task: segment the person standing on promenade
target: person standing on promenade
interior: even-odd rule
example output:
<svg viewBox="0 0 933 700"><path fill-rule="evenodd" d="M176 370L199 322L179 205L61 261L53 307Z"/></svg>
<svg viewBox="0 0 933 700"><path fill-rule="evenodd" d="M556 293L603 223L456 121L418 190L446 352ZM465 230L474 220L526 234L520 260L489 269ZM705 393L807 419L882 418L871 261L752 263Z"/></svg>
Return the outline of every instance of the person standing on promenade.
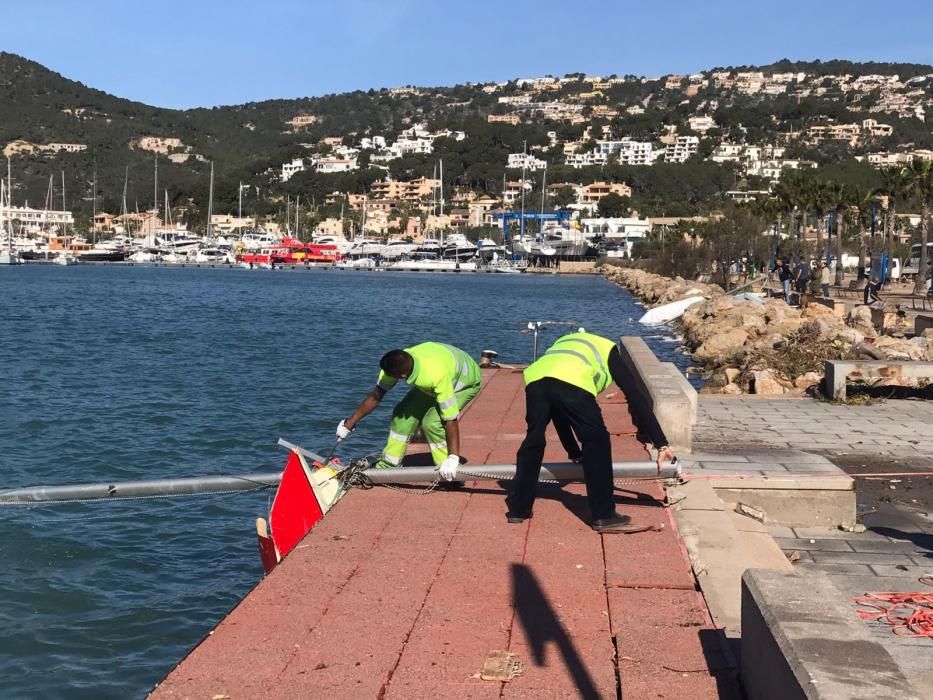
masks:
<svg viewBox="0 0 933 700"><path fill-rule="evenodd" d="M807 290L807 286L809 281L811 268L809 264L801 257L796 267L794 279L795 279L795 291L800 295L804 294Z"/></svg>
<svg viewBox="0 0 933 700"><path fill-rule="evenodd" d="M823 270L819 262L814 262L811 270L808 285L808 291L810 296L815 297L820 296L822 289Z"/></svg>
<svg viewBox="0 0 933 700"><path fill-rule="evenodd" d="M363 400L350 417L340 422L336 431L337 440L345 439L361 420L375 409L389 390L401 379L413 387L394 408L389 428L389 437L376 467L400 467L410 440L420 426L429 445L433 461L443 479L448 480L455 478L460 461L459 418L463 408L478 394L481 384L481 373L478 365L467 353L453 346L434 342L427 342L404 349L394 349L381 358L377 385Z"/></svg>
<svg viewBox="0 0 933 700"><path fill-rule="evenodd" d="M829 289L830 285L829 280L830 270L826 262L822 261L819 265L820 266L821 282L821 288L823 296L827 298L830 296Z"/></svg>
<svg viewBox="0 0 933 700"><path fill-rule="evenodd" d="M881 285L878 277L872 277L863 290L863 301L865 305L870 305L880 304L881 301L880 294Z"/></svg>
<svg viewBox="0 0 933 700"><path fill-rule="evenodd" d="M613 380L625 394L633 386L616 342L583 331L562 336L535 362L524 370L527 432L516 456L516 475L511 492L506 498L508 523L517 524L532 516L539 475L546 445L545 431L551 420L562 429L561 442L567 450L566 425L570 426L582 445L581 458L591 516L591 528L598 532L617 532L630 523L631 518L615 510L610 436L596 398ZM655 416L646 416L644 428L649 440L658 450L657 462L659 473L664 463L675 457Z"/></svg>
<svg viewBox="0 0 933 700"><path fill-rule="evenodd" d="M793 278L793 274L790 269L789 265L782 257L778 257L775 262L775 266L772 268L772 272L777 271L786 303L790 305L791 282Z"/></svg>

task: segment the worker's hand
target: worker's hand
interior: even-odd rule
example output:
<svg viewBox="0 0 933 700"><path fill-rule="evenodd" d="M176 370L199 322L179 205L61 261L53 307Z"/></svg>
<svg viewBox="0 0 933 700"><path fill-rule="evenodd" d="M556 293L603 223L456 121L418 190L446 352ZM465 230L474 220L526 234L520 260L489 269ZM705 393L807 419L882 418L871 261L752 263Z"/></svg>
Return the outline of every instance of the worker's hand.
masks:
<svg viewBox="0 0 933 700"><path fill-rule="evenodd" d="M342 440L348 437L352 431L352 428L347 427L345 420L341 420L337 427L336 432L336 436L338 440Z"/></svg>
<svg viewBox="0 0 933 700"><path fill-rule="evenodd" d="M675 458L673 451L669 446L665 446L658 448L657 464L658 474L660 474L665 463L673 461Z"/></svg>
<svg viewBox="0 0 933 700"><path fill-rule="evenodd" d="M439 474L444 480L449 481L453 480L457 474L457 469L460 463L460 458L456 455L450 455L447 456L441 464L437 468Z"/></svg>

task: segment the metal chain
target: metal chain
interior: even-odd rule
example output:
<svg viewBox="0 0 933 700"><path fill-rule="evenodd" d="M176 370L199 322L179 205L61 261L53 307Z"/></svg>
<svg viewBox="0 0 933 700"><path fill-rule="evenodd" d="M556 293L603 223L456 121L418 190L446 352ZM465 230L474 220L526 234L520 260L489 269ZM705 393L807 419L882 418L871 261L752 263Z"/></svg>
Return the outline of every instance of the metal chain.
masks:
<svg viewBox="0 0 933 700"><path fill-rule="evenodd" d="M367 469L371 468L374 463L378 461L378 455L371 455L350 462L348 466L339 472L337 476L344 491L354 487L364 489L369 489L378 486L410 495L425 495L435 490L442 480L439 476L433 482L426 487L422 488L406 487L389 484L374 484L364 472ZM375 462L372 457L376 457Z"/></svg>

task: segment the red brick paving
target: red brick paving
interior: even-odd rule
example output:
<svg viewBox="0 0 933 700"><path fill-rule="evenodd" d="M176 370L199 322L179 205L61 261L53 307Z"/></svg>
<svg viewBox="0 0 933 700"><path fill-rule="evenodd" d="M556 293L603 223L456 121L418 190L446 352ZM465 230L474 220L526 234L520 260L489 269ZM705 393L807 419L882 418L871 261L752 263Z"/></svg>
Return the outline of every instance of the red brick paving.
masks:
<svg viewBox="0 0 933 700"><path fill-rule="evenodd" d="M701 595L695 589L687 558L669 513L657 503L663 492L655 483L628 484L618 490L619 508L639 523L665 527L658 531L627 535L597 535L588 528L584 486L541 485L534 518L518 526L505 524L504 492L493 482L474 482L469 489L417 495L380 488L349 493L305 539L153 692L152 698L382 698L390 700L429 698L619 698L694 698L739 697ZM485 387L463 418L463 452L472 464L512 463L524 433L524 399L520 373L501 369L485 373ZM601 398L616 460L645 459L620 391ZM524 674L506 683L479 680L479 671L487 652L507 648L524 663ZM550 434L546 461L566 460L555 434Z"/></svg>

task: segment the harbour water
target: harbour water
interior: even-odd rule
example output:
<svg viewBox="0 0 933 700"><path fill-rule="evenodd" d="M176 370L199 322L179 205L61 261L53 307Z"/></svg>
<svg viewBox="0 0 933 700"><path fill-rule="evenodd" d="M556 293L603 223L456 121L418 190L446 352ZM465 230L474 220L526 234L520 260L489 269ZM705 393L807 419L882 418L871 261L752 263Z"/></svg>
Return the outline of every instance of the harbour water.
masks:
<svg viewBox="0 0 933 700"><path fill-rule="evenodd" d="M598 277L400 274L359 272L79 266L25 266L0 270L0 487L273 471L283 466L285 454L275 443L279 436L312 448L329 449L335 426L373 385L382 352L432 338L455 344L477 356L483 349L496 349L502 362L527 362L531 358L532 335L522 332L529 320L566 320L611 337L647 334L635 321L643 311L626 292ZM141 698L262 577L252 519L267 512L271 490L244 494L0 508L0 591L0 674L3 698ZM372 452L380 448L391 404L401 396L390 396L344 445L343 456ZM660 358L687 366L674 341L652 333L646 338ZM546 329L540 341L545 345L568 327Z"/></svg>

